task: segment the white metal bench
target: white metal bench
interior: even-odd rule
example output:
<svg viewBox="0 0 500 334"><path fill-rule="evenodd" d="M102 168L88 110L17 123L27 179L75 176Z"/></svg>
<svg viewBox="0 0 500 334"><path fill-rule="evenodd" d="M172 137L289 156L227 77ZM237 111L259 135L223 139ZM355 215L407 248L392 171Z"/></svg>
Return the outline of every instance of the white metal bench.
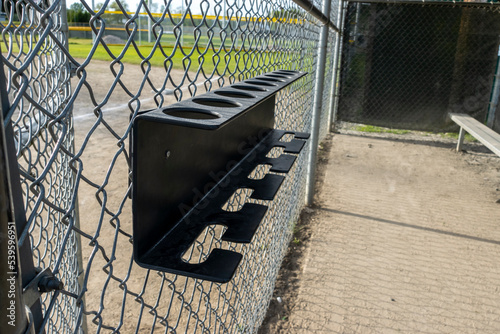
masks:
<svg viewBox="0 0 500 334"><path fill-rule="evenodd" d="M498 156L500 156L500 134L494 131L472 117L466 114L452 113L448 114L452 121L453 121L460 126L460 129L457 147L456 149L459 153L461 151L465 133L465 131L470 134L482 143Z"/></svg>

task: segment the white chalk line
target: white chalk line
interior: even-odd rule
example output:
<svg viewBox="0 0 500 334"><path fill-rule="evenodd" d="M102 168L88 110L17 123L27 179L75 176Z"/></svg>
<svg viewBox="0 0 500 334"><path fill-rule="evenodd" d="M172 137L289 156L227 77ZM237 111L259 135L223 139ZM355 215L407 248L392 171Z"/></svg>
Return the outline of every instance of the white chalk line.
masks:
<svg viewBox="0 0 500 334"><path fill-rule="evenodd" d="M116 106L103 109L101 109L103 113L105 113L126 109L128 106L128 104L123 104ZM73 119L76 120L92 116L96 117L94 113L88 113L82 115L74 116ZM152 97L141 100L141 103L145 103L149 102L153 100L153 97ZM185 86L180 90L185 92L188 88L190 86ZM206 83L202 82L194 85L198 87ZM220 78L214 78L209 81L212 82L217 80Z"/></svg>

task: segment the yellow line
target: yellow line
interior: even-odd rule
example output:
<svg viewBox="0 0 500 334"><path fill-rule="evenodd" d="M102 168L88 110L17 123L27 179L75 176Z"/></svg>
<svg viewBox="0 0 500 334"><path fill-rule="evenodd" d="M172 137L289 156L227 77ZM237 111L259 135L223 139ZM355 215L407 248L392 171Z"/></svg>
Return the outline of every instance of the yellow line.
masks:
<svg viewBox="0 0 500 334"><path fill-rule="evenodd" d="M258 17L260 18L235 17L231 16L230 18L225 16L205 15L196 15L186 14L186 19L193 19L204 20L202 19L210 20L214 20L218 19L220 21L228 20L235 21L240 21L247 22L245 21L257 22L275 22L301 24L304 20L279 18ZM104 14L118 14L123 15L123 11L105 11ZM185 14L178 13L169 15L173 18L182 18ZM163 13L151 13L151 16L154 17L159 18L163 16ZM137 12L125 12L129 15L135 15ZM140 12L139 15L149 15L145 12ZM168 18L168 15L164 16Z"/></svg>

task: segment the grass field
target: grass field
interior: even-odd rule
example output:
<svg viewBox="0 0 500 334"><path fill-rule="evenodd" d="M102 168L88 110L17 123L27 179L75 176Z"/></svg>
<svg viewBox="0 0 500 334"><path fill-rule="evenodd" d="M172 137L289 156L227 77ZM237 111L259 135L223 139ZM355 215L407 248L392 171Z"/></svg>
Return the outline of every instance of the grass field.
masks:
<svg viewBox="0 0 500 334"><path fill-rule="evenodd" d="M151 56L154 43L141 42L138 48L138 52L131 44L123 55L121 62L135 64L139 64L147 58L152 66L158 66L163 67L166 60L174 69L184 69L188 67L191 70L195 70L202 64L204 72L212 72L216 66L221 70L227 67L229 71L234 71L239 57L239 50L237 49L230 52L223 51L218 51L220 44L220 39L214 39L212 44L215 51L211 47L207 49L208 39L205 37L198 42L198 48L194 47L195 41L193 36L184 36L182 52L180 47L175 48L175 35L169 35L162 40L163 53L158 47ZM87 58L92 48L92 39L87 39L69 38L69 53L75 58ZM123 53L124 45L108 45L110 54L100 43L91 59L110 61L118 57ZM15 42L11 51L15 54L19 53L19 48ZM2 38L0 38L0 43L2 43L2 54L6 51ZM229 40L226 49L230 48ZM30 49L26 46L26 52ZM245 61L249 61L248 56ZM248 62L245 66L249 67Z"/></svg>
<svg viewBox="0 0 500 334"><path fill-rule="evenodd" d="M236 66L236 52L228 53L223 51L218 54L210 49L206 49L206 44L200 44L200 48L196 49L193 46L185 45L182 53L180 48L174 49L174 42L171 43L162 43L163 53L158 47L151 56L153 49L153 43L143 43L138 47L139 57L136 50L132 45L128 48L122 58L122 62L135 64L139 64L146 58L150 57L149 62L154 66L163 66L166 60L172 63L173 68L182 69L189 66L193 70L203 64L203 70L211 72L217 63L219 68L224 68L227 64L229 70L233 71ZM76 58L86 58L90 53L92 46L92 40L88 39L69 39L69 50L71 55ZM124 45L112 45L108 46L112 56L108 52L101 44L96 49L92 58L99 60L110 61L115 57L120 56L123 52Z"/></svg>

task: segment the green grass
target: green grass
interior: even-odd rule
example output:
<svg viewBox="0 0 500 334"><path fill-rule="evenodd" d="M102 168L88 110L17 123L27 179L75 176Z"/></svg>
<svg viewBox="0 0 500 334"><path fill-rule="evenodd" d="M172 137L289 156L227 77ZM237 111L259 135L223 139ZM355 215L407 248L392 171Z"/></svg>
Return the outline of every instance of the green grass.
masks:
<svg viewBox="0 0 500 334"><path fill-rule="evenodd" d="M185 35L183 43L183 53L179 47L175 48L175 36L169 35L163 38L161 43L163 51L158 48L152 53L154 43L149 43L144 40L140 43L136 40L137 50L131 44L122 56L124 45L108 45L109 53L100 43L91 58L110 62L119 56L122 63L140 64L147 58L152 66L161 67L166 66L170 68L186 70L196 72L200 67L207 73L212 73L216 67L220 73L225 71L234 72L237 66L241 68L256 68L268 63L278 56L281 63L285 64L295 60L296 54L292 53L281 54L271 51L264 51L260 47L254 55L251 50L240 53L238 49L229 52L230 43L227 38L226 49L216 53L219 47L220 39L214 37L210 48L208 48L208 37L203 36L197 44L198 48L194 47L194 36ZM69 38L69 46L70 55L75 58L87 58L92 48L92 39ZM20 50L15 43L11 51L16 55ZM26 44L25 52L29 49ZM1 36L0 43L4 43ZM3 54L7 50L3 49Z"/></svg>
<svg viewBox="0 0 500 334"><path fill-rule="evenodd" d="M183 69L189 66L190 70L197 70L201 63L205 71L212 72L216 65L219 68L225 68L227 63L229 71L234 71L236 64L235 54L229 54L221 53L219 56L209 49L201 48L193 51L192 47L184 47L184 51L188 56L183 55L179 48L175 50L172 44L166 43L168 46L163 45L163 53L158 47L152 55L153 45L148 43L142 43L137 52L133 46L129 47L123 56L121 61L125 63L140 64L145 58L150 57L149 61L152 66L164 66L165 60L169 58L173 68L178 69ZM69 39L69 50L71 55L76 58L87 58L92 48L92 41L89 39ZM108 46L111 54L100 44L95 51L92 59L107 61L111 61L114 57L118 57L123 51L124 45L112 45Z"/></svg>
<svg viewBox="0 0 500 334"><path fill-rule="evenodd" d="M401 135L411 133L411 131L409 130L393 129L375 126L369 125L359 125L354 128L354 130L362 132L375 133L388 133ZM458 133L438 133L443 138L458 139ZM471 134L466 133L464 139L469 142L476 142L477 140ZM422 132L423 135L428 136L434 133L428 132Z"/></svg>
<svg viewBox="0 0 500 334"><path fill-rule="evenodd" d="M459 134L457 133L440 133L439 135L443 138L459 139L458 138ZM471 142L475 142L478 140L468 133L465 133L464 140L467 141Z"/></svg>
<svg viewBox="0 0 500 334"><path fill-rule="evenodd" d="M398 135L407 134L411 132L412 131L406 130L396 129L392 129L380 127L369 125L360 125L355 127L355 131L374 133L383 133L400 134Z"/></svg>
<svg viewBox="0 0 500 334"><path fill-rule="evenodd" d="M200 42L197 49L193 49L194 40L194 36L189 39L186 35L184 43L183 51L186 55L182 53L179 47L174 49L175 38L171 41L162 41L163 53L158 47L152 55L153 43L142 42L137 51L131 44L121 58L122 63L139 64L147 57L152 66L163 67L167 58L167 66L177 69L185 69L189 67L189 71L197 71L202 66L205 72L212 72L216 66L221 71L226 68L233 73L237 65L237 61L238 53L222 51L218 54L211 49L207 49L207 42ZM68 45L71 56L75 58L87 58L92 48L92 39L69 38ZM107 61L111 61L122 54L124 47L123 45L109 45L109 53L100 43L94 52L92 59ZM19 51L19 47L14 43L12 51L16 55ZM28 46L25 41L25 52L29 50ZM257 57L251 61L259 61ZM244 59L240 58L240 67L243 60ZM0 38L0 44L4 40ZM246 67L251 66L247 62ZM217 47L214 40L214 47ZM2 48L4 54L6 50Z"/></svg>
<svg viewBox="0 0 500 334"><path fill-rule="evenodd" d="M185 47L191 47L195 45L195 36L186 34L183 38L179 38L179 43L182 42ZM162 44L173 45L175 44L177 39L174 34L165 34L161 39ZM203 47L207 46L209 42L208 36L200 36L197 44ZM221 45L221 41L220 37L213 37L211 42L216 49ZM229 47L231 44L230 38L227 38L225 44ZM142 34L143 38L142 42L144 45L144 41L147 40L147 35Z"/></svg>

